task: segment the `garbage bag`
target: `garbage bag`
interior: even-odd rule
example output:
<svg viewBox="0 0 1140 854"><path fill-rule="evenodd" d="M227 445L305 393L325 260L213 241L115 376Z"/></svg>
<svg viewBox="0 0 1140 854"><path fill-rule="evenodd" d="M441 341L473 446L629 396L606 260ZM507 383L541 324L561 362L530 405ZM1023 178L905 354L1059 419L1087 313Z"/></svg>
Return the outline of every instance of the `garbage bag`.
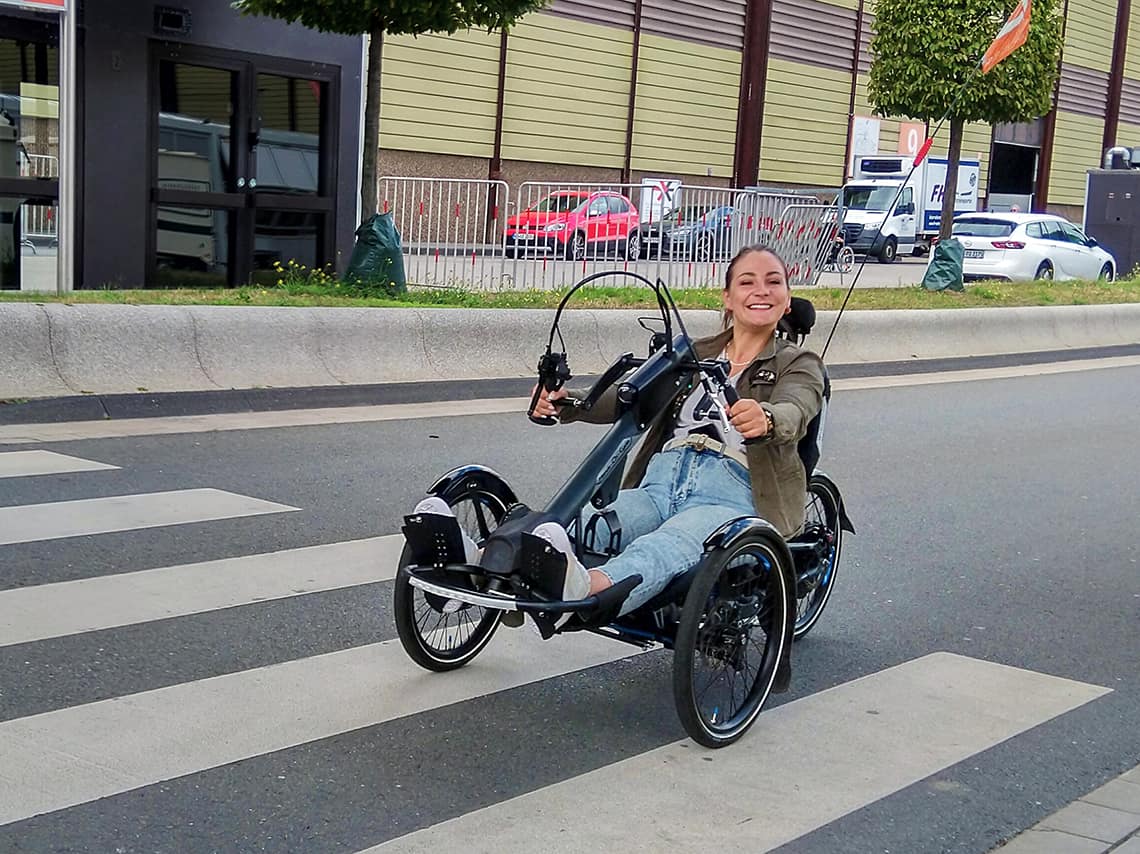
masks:
<svg viewBox="0 0 1140 854"><path fill-rule="evenodd" d="M959 240L951 238L939 241L935 246L932 257L923 277L922 284L927 290L938 291L949 289L957 291L964 291L963 270L964 248Z"/></svg>
<svg viewBox="0 0 1140 854"><path fill-rule="evenodd" d="M406 277L399 233L394 224L392 214L387 212L374 214L360 226L355 233L356 241L345 275L346 280L376 285L391 295L406 293Z"/></svg>

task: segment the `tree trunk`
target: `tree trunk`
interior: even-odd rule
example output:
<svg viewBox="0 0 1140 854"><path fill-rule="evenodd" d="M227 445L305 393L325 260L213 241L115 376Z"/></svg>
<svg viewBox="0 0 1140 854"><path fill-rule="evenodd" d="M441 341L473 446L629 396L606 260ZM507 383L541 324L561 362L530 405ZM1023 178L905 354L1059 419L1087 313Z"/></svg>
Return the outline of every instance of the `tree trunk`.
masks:
<svg viewBox="0 0 1140 854"><path fill-rule="evenodd" d="M368 65L366 73L365 89L366 93L365 104L361 180L361 212L362 222L378 211L378 165L380 118L383 37L383 29L376 28L369 35Z"/></svg>
<svg viewBox="0 0 1140 854"><path fill-rule="evenodd" d="M956 118L950 118L950 135L946 176L943 192L943 198L939 233L940 239L946 239L950 237L957 193L959 167L964 131L964 121Z"/></svg>

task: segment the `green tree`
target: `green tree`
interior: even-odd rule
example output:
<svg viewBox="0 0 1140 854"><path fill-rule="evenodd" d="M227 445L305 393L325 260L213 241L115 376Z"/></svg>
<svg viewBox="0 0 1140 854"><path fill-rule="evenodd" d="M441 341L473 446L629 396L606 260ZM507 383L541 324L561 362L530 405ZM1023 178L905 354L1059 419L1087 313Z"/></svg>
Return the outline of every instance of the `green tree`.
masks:
<svg viewBox="0 0 1140 854"><path fill-rule="evenodd" d="M877 114L936 122L949 112L948 166L942 209L940 236L945 239L950 234L964 127L969 122L982 121L992 124L1031 121L1049 112L1057 76L1063 24L1059 0L1033 0L1029 32L1026 43L988 73L974 72L981 58L1015 6L1017 0L878 0L875 9L875 32L870 45L872 57L868 88L869 100Z"/></svg>
<svg viewBox="0 0 1140 854"><path fill-rule="evenodd" d="M233 6L242 13L272 17L318 30L349 35L369 35L369 43L363 142L361 203L363 216L367 217L377 210L377 164L379 151L381 60L384 35L418 35L431 32L452 34L462 29L480 28L490 31L509 27L525 14L543 7L548 0L385 0L234 0Z"/></svg>

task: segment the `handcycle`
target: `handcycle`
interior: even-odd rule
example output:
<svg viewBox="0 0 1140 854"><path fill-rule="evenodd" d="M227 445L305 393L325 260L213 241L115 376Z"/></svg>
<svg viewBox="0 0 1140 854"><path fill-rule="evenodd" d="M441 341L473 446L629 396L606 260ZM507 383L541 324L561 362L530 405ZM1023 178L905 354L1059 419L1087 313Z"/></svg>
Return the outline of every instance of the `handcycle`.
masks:
<svg viewBox="0 0 1140 854"><path fill-rule="evenodd" d="M588 567L602 566L622 549L620 522L605 510L617 497L627 456L647 427L685 391L690 376L720 401L722 414L738 398L725 360L699 359L667 287L630 272L608 271L582 278L560 302L538 370L538 386L528 412L532 412L541 388L560 389L571 377L566 353L553 350L562 313L576 289L604 277L617 275L638 279L656 291L662 329L641 323L652 334L646 358L623 353L583 396L567 403L587 411L615 384L619 416L545 508L536 511L521 503L503 477L483 465L464 465L445 474L427 491L448 503L456 518L429 513L407 515L403 527L406 541L395 583L394 606L398 635L406 652L420 666L439 673L464 666L485 648L506 614L529 615L545 637L583 630L648 649L657 645L673 650L673 690L677 713L690 738L714 749L737 741L752 725L771 692L788 690L792 641L807 634L818 621L834 587L845 531L854 533L839 490L831 478L816 469L825 409L811 423L798 448L805 465L806 522L800 533L787 540L766 520L748 515L727 522L706 539L702 558L641 607L619 617L621 606L642 577L635 575L583 600L563 601L548 592L560 589L567 558L531 531L542 522L557 521L567 529L579 560ZM815 310L807 300L796 298L778 333L802 343L814 323ZM482 549L476 563L468 563L460 525ZM598 535L599 520L606 520L609 537ZM545 425L557 422L531 415L531 420ZM825 376L825 408L831 392Z"/></svg>
<svg viewBox="0 0 1140 854"><path fill-rule="evenodd" d="M842 236L837 234L830 247L829 251L822 268L824 272L835 272L845 274L850 273L854 269L856 258L853 249L846 245Z"/></svg>

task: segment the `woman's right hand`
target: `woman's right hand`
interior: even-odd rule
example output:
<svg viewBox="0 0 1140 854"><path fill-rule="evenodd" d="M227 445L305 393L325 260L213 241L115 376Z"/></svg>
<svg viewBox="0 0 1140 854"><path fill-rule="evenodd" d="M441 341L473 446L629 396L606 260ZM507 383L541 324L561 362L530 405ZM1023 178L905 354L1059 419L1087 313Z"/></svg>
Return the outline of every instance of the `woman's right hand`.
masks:
<svg viewBox="0 0 1140 854"><path fill-rule="evenodd" d="M559 407L553 402L567 398L568 394L567 390L563 387L550 392L543 388L539 389L536 385L536 390L540 390L538 400L531 415L544 418L553 417L557 417ZM535 393L532 391L531 399L533 399Z"/></svg>

